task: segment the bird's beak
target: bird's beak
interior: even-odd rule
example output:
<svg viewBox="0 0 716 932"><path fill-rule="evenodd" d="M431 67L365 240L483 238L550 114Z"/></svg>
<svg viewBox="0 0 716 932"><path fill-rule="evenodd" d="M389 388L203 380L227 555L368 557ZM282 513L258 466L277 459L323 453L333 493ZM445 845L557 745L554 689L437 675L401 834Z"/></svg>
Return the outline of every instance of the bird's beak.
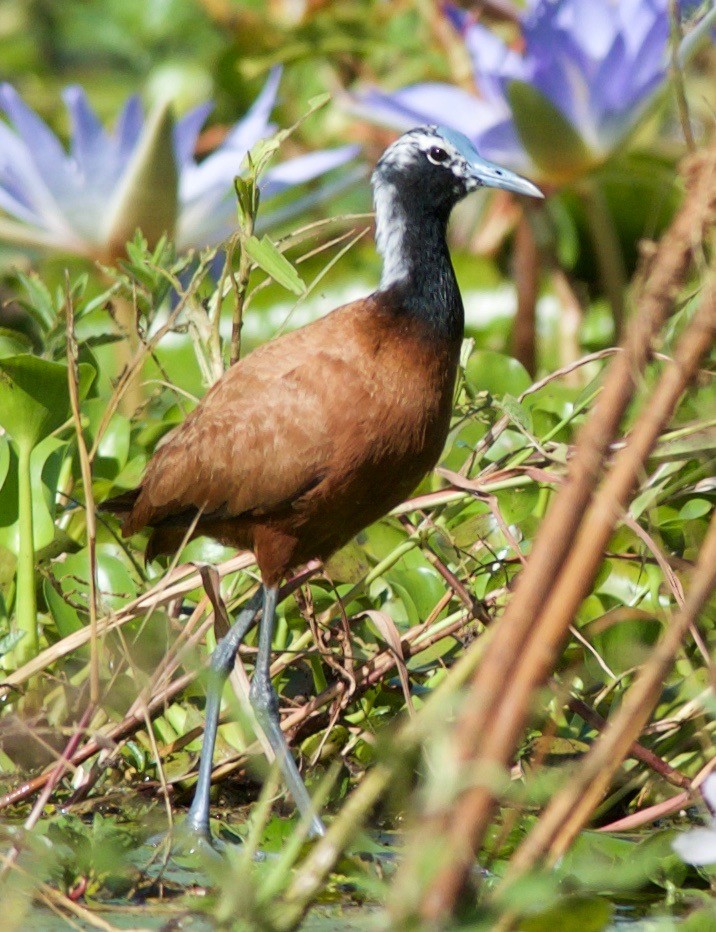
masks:
<svg viewBox="0 0 716 932"><path fill-rule="evenodd" d="M516 193L538 198L544 198L543 194L538 187L523 177L489 161L479 158L470 161L469 166L468 187L472 190L482 187L488 187L499 188Z"/></svg>

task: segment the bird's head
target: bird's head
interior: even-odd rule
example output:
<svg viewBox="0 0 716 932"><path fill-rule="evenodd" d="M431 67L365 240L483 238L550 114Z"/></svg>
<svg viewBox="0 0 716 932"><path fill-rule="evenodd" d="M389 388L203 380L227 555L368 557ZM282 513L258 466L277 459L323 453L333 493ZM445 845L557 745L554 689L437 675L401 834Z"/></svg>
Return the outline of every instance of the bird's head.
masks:
<svg viewBox="0 0 716 932"><path fill-rule="evenodd" d="M470 140L460 132L444 126L427 125L410 130L389 146L377 164L373 177L377 200L381 188L390 187L399 193L401 199L419 213L422 207L447 215L454 205L469 193L483 187L499 188L533 197L543 198L542 192L531 182L509 170L482 158Z"/></svg>

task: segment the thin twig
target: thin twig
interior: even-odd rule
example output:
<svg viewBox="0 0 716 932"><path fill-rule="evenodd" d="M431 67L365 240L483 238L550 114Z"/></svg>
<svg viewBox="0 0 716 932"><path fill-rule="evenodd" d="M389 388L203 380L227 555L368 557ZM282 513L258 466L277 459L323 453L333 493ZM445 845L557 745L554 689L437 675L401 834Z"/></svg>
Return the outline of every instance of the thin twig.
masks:
<svg viewBox="0 0 716 932"><path fill-rule="evenodd" d="M98 705L100 698L97 587L96 516L92 482L92 467L82 428L79 393L78 349L75 332L74 304L72 300L69 272L66 271L66 287L65 310L67 323L66 336L68 363L68 387L85 497L85 510L89 564L89 606L90 670L90 706Z"/></svg>

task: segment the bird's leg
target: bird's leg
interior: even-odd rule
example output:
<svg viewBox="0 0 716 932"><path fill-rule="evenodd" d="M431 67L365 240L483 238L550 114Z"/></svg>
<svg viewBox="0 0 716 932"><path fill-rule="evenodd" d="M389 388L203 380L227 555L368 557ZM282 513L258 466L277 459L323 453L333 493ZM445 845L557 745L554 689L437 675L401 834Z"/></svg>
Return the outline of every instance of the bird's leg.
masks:
<svg viewBox="0 0 716 932"><path fill-rule="evenodd" d="M210 812L210 792L213 757L217 733L223 687L233 667L238 650L264 600L264 589L262 586L239 614L229 631L218 643L212 655L206 702L204 737L201 752L198 776L192 803L187 815L185 826L193 835L210 840L209 816Z"/></svg>
<svg viewBox="0 0 716 932"><path fill-rule="evenodd" d="M270 671L272 643L275 623L275 612L278 596L278 587L265 587L265 595L262 617L259 630L259 643L255 669L250 688L250 700L258 721L275 754L289 791L302 816L310 822L310 833L314 836L325 836L325 827L315 811L310 797L283 734L278 713L278 698L271 682Z"/></svg>

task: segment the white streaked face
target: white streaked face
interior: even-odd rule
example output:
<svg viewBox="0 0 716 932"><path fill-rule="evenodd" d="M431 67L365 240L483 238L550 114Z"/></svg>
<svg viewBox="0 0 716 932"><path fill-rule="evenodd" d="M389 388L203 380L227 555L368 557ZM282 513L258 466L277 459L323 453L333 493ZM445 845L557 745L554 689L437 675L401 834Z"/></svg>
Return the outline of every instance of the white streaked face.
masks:
<svg viewBox="0 0 716 932"><path fill-rule="evenodd" d="M403 171L426 160L434 165L440 165L467 184L470 178L470 163L465 154L460 152L457 147L437 131L437 127L423 127L407 133L394 142L385 152L378 163L379 167Z"/></svg>
<svg viewBox="0 0 716 932"><path fill-rule="evenodd" d="M385 179L398 173L408 174L425 168L424 181L430 183L429 166L436 166L442 169L442 183L459 198L481 187L499 188L533 197L544 197L538 188L526 179L501 166L482 158L471 141L460 132L444 126L423 126L407 132L388 148L378 163L374 179Z"/></svg>

